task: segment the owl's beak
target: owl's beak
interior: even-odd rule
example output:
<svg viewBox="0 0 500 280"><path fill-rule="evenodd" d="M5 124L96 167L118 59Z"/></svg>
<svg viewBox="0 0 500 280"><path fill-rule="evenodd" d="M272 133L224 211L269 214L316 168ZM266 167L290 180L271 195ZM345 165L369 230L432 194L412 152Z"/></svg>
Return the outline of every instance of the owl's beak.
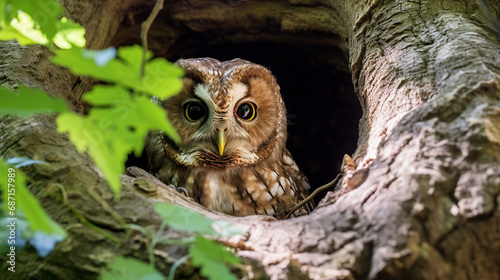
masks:
<svg viewBox="0 0 500 280"><path fill-rule="evenodd" d="M224 151L225 143L226 145L226 140L224 135L224 131L220 130L218 133L218 139L217 143L219 151L219 153L222 157Z"/></svg>

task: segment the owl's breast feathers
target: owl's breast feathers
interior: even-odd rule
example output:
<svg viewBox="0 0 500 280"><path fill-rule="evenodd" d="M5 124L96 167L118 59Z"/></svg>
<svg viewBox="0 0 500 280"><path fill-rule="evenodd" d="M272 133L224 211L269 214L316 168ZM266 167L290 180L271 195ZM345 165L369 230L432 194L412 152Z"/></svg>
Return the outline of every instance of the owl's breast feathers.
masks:
<svg viewBox="0 0 500 280"><path fill-rule="evenodd" d="M305 178L299 174L288 172L284 166L276 166L271 168L265 164L251 168L228 168L221 170L202 168L193 168L187 169L176 167L171 172L167 172L171 176L170 180L174 185L184 187L195 200L209 209L237 216L242 216L258 214L265 215L271 215L281 218L294 206L302 200L307 193L309 186ZM299 209L294 215L307 214L312 208Z"/></svg>

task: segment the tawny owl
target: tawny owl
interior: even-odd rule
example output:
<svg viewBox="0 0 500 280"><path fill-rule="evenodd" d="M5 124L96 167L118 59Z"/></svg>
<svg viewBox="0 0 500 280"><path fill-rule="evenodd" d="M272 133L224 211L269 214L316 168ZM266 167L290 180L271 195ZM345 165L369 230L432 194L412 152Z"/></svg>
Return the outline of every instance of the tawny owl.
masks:
<svg viewBox="0 0 500 280"><path fill-rule="evenodd" d="M180 59L175 63L185 70L184 85L183 89L179 94L162 101L157 100L167 111L169 120L177 131L181 139L180 143L175 143L164 134L157 132L151 133L148 137L145 148L152 173L163 182L179 187L184 187L192 198L207 208L232 215L241 216L256 214L272 215L280 219L289 210L307 195L309 187L308 181L300 171L286 147L287 131L286 109L280 94L280 89L270 71L262 66L240 59L221 62L213 58ZM297 216L307 213L312 210L313 204L308 204L295 212Z"/></svg>

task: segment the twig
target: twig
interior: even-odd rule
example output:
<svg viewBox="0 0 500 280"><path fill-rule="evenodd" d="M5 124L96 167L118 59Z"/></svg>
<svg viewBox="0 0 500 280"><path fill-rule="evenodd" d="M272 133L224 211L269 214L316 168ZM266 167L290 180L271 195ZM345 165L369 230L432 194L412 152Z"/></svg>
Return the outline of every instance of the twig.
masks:
<svg viewBox="0 0 500 280"><path fill-rule="evenodd" d="M87 220L84 215L79 212L73 205L68 202L67 197L67 193L63 186L59 183L55 183L51 185L46 191L50 196L60 200L62 199L55 193L50 193L52 188L57 188L61 190L63 203L71 210L80 221L80 225L84 225L96 232L102 235L112 241L116 243L121 243L120 239L107 232L103 229L95 225ZM66 228L67 232L71 227L71 226ZM46 196L46 193L42 194Z"/></svg>
<svg viewBox="0 0 500 280"><path fill-rule="evenodd" d="M176 269L189 258L189 255L186 255L175 262L172 266L169 273L168 280L174 280L175 274Z"/></svg>
<svg viewBox="0 0 500 280"><path fill-rule="evenodd" d="M148 17L141 25L141 34L140 34L143 51L142 54L141 68L140 77L144 77L145 73L146 55L146 54L148 50L148 38L147 40L149 30L154 20L157 16L159 12L159 11L163 9L164 0L157 0L155 5L151 13Z"/></svg>
<svg viewBox="0 0 500 280"><path fill-rule="evenodd" d="M67 193L65 189L61 184L57 183L49 183L49 185L47 189L43 193L44 197L46 194L51 195L53 194L51 192L53 188L56 188L60 190L62 194L63 199L62 203L66 205L67 203Z"/></svg>
<svg viewBox="0 0 500 280"><path fill-rule="evenodd" d="M87 189L87 192L93 197L95 201L99 203L102 207L104 209L122 226L126 226L126 223L122 217L95 191L92 187L91 187Z"/></svg>
<svg viewBox="0 0 500 280"><path fill-rule="evenodd" d="M167 224L165 221L162 221L158 230L152 239L150 243L150 245L148 249L150 266L155 267L155 264L154 251L159 238L160 239L163 232Z"/></svg>
<svg viewBox="0 0 500 280"><path fill-rule="evenodd" d="M136 230L140 232L145 236L147 240L151 240L153 238L150 232L145 228L139 225L135 224L126 224L125 227L127 229L132 229ZM131 238L130 237L130 231L128 231L127 234L127 239Z"/></svg>
<svg viewBox="0 0 500 280"><path fill-rule="evenodd" d="M92 230L102 235L112 241L116 243L121 243L122 241L118 238L99 227L90 222L85 218L83 214L82 214L74 207L71 204L67 204L67 207L75 214L82 224L86 226Z"/></svg>
<svg viewBox="0 0 500 280"><path fill-rule="evenodd" d="M333 185L337 183L338 181L343 175L342 173L339 173L334 180L318 188L312 193L307 197L295 206L293 207L291 211L287 213L287 215L282 219L288 219L290 215L298 209L305 205L305 204L313 198L320 192L329 188Z"/></svg>

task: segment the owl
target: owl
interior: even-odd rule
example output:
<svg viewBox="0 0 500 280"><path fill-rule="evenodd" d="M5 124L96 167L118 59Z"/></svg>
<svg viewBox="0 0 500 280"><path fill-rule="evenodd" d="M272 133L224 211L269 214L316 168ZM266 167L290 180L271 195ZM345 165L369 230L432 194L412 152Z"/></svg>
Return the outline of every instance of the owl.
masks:
<svg viewBox="0 0 500 280"><path fill-rule="evenodd" d="M222 62L212 58L180 59L175 64L184 69L183 88L180 93L165 100L156 100L167 112L168 118L180 137L180 142L176 143L166 135L160 132L153 132L148 135L145 147L151 173L165 183L185 188L191 198L209 209L236 216L258 215L271 215L281 219L294 206L307 196L309 187L307 179L301 172L286 147L287 133L286 111L277 82L269 70L262 66L242 59L238 59ZM315 205L309 203L293 213L297 216L309 213Z"/></svg>

